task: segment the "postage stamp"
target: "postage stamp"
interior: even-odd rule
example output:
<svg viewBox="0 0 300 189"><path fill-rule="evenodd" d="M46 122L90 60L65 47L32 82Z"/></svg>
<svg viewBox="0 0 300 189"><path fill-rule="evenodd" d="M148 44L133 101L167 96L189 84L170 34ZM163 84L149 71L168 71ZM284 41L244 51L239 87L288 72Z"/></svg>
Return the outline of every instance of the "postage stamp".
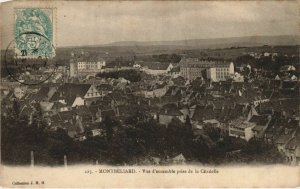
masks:
<svg viewBox="0 0 300 189"><path fill-rule="evenodd" d="M34 57L50 58L54 56L54 52L52 47L53 45L54 30L53 29L53 9L49 8L21 8L19 9L15 9L15 50L16 56L19 56L23 58L36 58Z"/></svg>
<svg viewBox="0 0 300 189"><path fill-rule="evenodd" d="M21 84L32 85L40 84L48 81L56 70L55 36L54 8L33 8L14 8L14 28L13 39L9 44L5 53L5 59L4 57L7 72L10 77Z"/></svg>

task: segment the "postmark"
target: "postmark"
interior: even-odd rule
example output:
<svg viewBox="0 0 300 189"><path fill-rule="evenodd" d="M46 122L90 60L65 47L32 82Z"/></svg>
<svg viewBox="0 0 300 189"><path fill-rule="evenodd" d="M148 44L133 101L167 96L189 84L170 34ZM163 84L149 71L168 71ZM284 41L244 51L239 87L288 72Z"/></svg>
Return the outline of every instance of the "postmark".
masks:
<svg viewBox="0 0 300 189"><path fill-rule="evenodd" d="M14 39L9 44L5 52L5 66L8 73L12 79L21 83L21 84L32 85L40 84L48 81L55 72L56 68L56 58L54 42L55 34L53 24L53 9L49 8L19 8L14 10L15 16L15 22Z"/></svg>

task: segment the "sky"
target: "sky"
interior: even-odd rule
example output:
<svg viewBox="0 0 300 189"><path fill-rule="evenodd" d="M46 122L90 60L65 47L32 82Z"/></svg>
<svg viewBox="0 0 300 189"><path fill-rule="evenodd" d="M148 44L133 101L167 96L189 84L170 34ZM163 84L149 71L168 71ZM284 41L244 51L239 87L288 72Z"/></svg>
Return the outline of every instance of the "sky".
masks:
<svg viewBox="0 0 300 189"><path fill-rule="evenodd" d="M69 46L92 45L105 44L120 41L162 41L192 39L198 39L249 36L262 35L297 35L299 31L299 18L298 5L296 1L209 1L136 1L132 2L124 1L116 1L112 2L102 1L65 1L63 2L52 2L51 6L56 7L55 21L57 46ZM4 16L13 16L9 9L5 7ZM7 32L12 31L7 29Z"/></svg>

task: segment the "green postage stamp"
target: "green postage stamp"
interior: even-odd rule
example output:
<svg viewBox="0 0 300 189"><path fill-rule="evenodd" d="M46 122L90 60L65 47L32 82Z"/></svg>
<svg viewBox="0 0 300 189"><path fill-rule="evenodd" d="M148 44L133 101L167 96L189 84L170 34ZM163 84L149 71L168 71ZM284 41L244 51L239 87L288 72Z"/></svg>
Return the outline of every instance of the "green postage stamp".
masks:
<svg viewBox="0 0 300 189"><path fill-rule="evenodd" d="M54 31L53 16L54 16L52 8L18 8L14 10L15 14L15 30L14 34L15 40L15 55L19 58L51 58L55 56L54 51Z"/></svg>

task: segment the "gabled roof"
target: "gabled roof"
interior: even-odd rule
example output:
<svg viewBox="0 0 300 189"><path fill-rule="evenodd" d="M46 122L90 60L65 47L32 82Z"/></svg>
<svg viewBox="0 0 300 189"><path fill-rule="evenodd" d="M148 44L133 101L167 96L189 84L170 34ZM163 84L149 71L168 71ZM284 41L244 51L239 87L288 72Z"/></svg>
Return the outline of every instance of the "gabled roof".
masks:
<svg viewBox="0 0 300 189"><path fill-rule="evenodd" d="M296 150L296 156L299 157L300 155L300 127L298 127L293 138L286 144L285 148L288 149L292 150Z"/></svg>
<svg viewBox="0 0 300 189"><path fill-rule="evenodd" d="M279 112L283 112L283 111L289 116L295 115L299 115L299 104L300 106L299 98L293 98L295 99L277 100L276 100L268 102L263 103L257 107L258 111L260 108L262 111L262 112L266 110L271 110Z"/></svg>
<svg viewBox="0 0 300 189"><path fill-rule="evenodd" d="M282 84L282 89L291 89L296 87L297 85L297 81L283 81Z"/></svg>
<svg viewBox="0 0 300 189"><path fill-rule="evenodd" d="M73 119L74 116L72 111L62 111L64 112L60 112L57 114L60 118L60 119L64 120L68 120Z"/></svg>
<svg viewBox="0 0 300 189"><path fill-rule="evenodd" d="M172 73L173 72L180 72L180 67L178 66L174 67L173 67L170 72Z"/></svg>
<svg viewBox="0 0 300 189"><path fill-rule="evenodd" d="M224 61L205 60L196 58L182 58L179 64L182 66L186 66L201 67L205 68L214 67L227 67L232 62Z"/></svg>
<svg viewBox="0 0 300 189"><path fill-rule="evenodd" d="M91 86L91 84L78 84L70 83L66 83L62 85L61 85L58 89L54 94L50 100L51 101L57 101L61 99L64 99L66 102L70 107L78 95L79 96L82 98L84 98L84 97L90 88Z"/></svg>
<svg viewBox="0 0 300 189"><path fill-rule="evenodd" d="M215 119L216 117L216 115L214 111L212 106L206 106L196 105L194 113L192 117L192 120L198 121L202 121L211 119Z"/></svg>
<svg viewBox="0 0 300 189"><path fill-rule="evenodd" d="M183 115L181 111L178 108L176 104L172 103L171 104L167 104L162 107L160 111L160 115L178 116L179 116Z"/></svg>
<svg viewBox="0 0 300 189"><path fill-rule="evenodd" d="M113 89L113 87L109 84L101 84L97 86L97 89L100 91L112 91Z"/></svg>
<svg viewBox="0 0 300 189"><path fill-rule="evenodd" d="M268 116L253 115L251 119L248 121L256 124L256 125L265 126L269 121Z"/></svg>
<svg viewBox="0 0 300 189"><path fill-rule="evenodd" d="M275 143L278 144L285 144L290 140L292 139L292 135L290 134L286 134L284 133L280 135L279 138L276 139Z"/></svg>
<svg viewBox="0 0 300 189"><path fill-rule="evenodd" d="M84 116L91 115L91 113L88 107L86 106L79 106L73 109L72 110L73 114Z"/></svg>
<svg viewBox="0 0 300 189"><path fill-rule="evenodd" d="M66 105L61 103L62 102L54 102L54 106L53 104L52 109L57 110L55 109L59 109L63 107L66 107Z"/></svg>
<svg viewBox="0 0 300 189"><path fill-rule="evenodd" d="M175 78L174 78L171 80L175 83L173 84L176 85L180 86L185 85L185 81L186 82L184 78L185 77L180 76Z"/></svg>
<svg viewBox="0 0 300 189"><path fill-rule="evenodd" d="M39 102L43 100L47 100L53 96L49 96L51 95L54 95L54 93L52 94L50 94L51 87L49 86L44 86L42 87L41 87L39 91L36 93L31 95L30 98L31 101L34 100L37 102Z"/></svg>

